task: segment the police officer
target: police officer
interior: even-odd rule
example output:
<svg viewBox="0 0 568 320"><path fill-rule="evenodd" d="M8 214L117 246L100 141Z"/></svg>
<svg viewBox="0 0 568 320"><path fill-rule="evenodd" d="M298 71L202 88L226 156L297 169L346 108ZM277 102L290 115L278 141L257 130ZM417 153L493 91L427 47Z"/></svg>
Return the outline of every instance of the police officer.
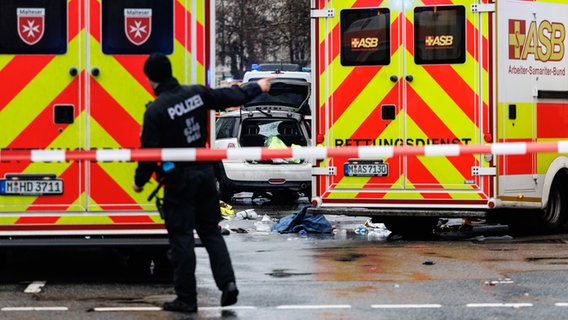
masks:
<svg viewBox="0 0 568 320"><path fill-rule="evenodd" d="M218 227L221 216L213 163L205 162L174 162L174 169L164 173L165 186L164 197L165 224L169 235L170 249L168 255L173 267L176 299L163 305L163 310L183 312L197 312L197 298L195 272L196 260L194 249L194 228L208 253L213 276L217 286L222 291L221 306L233 305L237 302L238 291L231 261L227 247ZM208 137L207 129L209 109L221 110L231 106L241 105L263 92L269 92L271 79L266 78L246 86L215 89L207 88L201 85L181 85L172 75L171 63L167 56L156 53L149 56L144 65L144 71L157 98L147 106L144 116L141 143L141 148L200 148L205 147ZM135 192L141 192L153 173L160 172L157 162L139 162L132 186Z"/></svg>

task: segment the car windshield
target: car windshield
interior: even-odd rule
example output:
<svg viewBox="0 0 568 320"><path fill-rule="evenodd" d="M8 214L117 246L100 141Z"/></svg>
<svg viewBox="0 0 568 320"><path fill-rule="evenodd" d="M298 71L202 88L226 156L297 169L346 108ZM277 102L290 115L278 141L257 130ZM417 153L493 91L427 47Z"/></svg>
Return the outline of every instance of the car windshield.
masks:
<svg viewBox="0 0 568 320"><path fill-rule="evenodd" d="M263 93L246 104L245 107L264 105L279 105L298 108L305 102L309 92L309 87L305 85L295 85L287 83L273 82L269 93Z"/></svg>

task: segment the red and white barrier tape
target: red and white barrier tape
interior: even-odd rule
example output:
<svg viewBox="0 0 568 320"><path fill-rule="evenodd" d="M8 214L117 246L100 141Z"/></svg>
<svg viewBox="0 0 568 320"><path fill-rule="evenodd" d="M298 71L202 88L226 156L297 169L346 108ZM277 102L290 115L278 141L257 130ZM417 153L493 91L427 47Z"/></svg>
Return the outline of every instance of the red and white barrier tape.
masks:
<svg viewBox="0 0 568 320"><path fill-rule="evenodd" d="M488 154L501 155L541 153L568 153L568 141L559 141L555 142L531 143L498 143L486 145L449 145L403 146L370 146L324 147L302 147L281 149L254 147L219 149L191 148L139 149L103 149L81 150L45 150L41 149L23 150L0 150L0 162L18 161L41 162L91 161L193 161L248 160L266 160L278 158L319 159L338 157L363 158L385 158L402 155L417 156L455 156L471 154Z"/></svg>

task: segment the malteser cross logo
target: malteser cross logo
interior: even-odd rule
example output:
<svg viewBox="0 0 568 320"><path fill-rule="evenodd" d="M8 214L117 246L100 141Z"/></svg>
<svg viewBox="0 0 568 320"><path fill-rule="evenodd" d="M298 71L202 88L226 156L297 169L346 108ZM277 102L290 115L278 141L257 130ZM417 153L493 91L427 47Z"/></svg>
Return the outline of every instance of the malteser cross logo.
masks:
<svg viewBox="0 0 568 320"><path fill-rule="evenodd" d="M152 9L130 8L126 8L124 11L124 30L127 37L129 41L135 45L139 46L146 42L149 38L151 33L152 17Z"/></svg>
<svg viewBox="0 0 568 320"><path fill-rule="evenodd" d="M530 21L527 30L527 22L523 20L516 20L510 19L508 23L508 29L509 59L514 60L525 60L532 54L535 60L544 62L553 61L559 61L564 58L565 48L564 42L566 35L566 31L565 26L561 23L544 20L537 25L537 21Z"/></svg>
<svg viewBox="0 0 568 320"><path fill-rule="evenodd" d="M29 45L33 45L40 41L44 35L45 15L45 8L17 8L17 22L18 34L21 40L25 43Z"/></svg>

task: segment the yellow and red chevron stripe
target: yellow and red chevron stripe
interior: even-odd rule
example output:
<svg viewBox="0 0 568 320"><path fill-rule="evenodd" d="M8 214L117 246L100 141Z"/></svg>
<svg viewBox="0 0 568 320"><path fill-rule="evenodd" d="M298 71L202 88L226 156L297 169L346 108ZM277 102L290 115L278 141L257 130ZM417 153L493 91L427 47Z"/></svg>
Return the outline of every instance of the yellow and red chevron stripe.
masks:
<svg viewBox="0 0 568 320"><path fill-rule="evenodd" d="M380 66L342 66L340 60L341 31L339 13L333 18L319 20L318 29L319 42L316 50L318 91L314 93L318 102L316 134L325 134L325 146L347 145L355 142L379 145L391 144L398 139L403 142L420 139L441 138L451 141L457 139L462 143L482 143L483 135L481 131L490 129L489 98L488 90L480 91L481 85L488 86L489 74L488 52L489 48L487 18L482 17L482 26L478 26L479 16L469 12L470 1L412 1L406 9L392 1L370 0L353 1L319 1L319 9L332 8L338 13L343 9L366 8L388 8L390 15L391 64ZM483 203L490 191L487 178L471 176L471 167L485 165L479 156L466 157L431 158L403 156L386 158L389 165L389 177L344 177L342 173L343 164L349 159L342 157L324 160L319 166L335 166L339 174L335 177L324 176L318 179L316 188L318 194L323 196L323 202L340 203L345 200L357 199L358 203L395 203L400 200L420 202L430 198ZM466 63L457 65L414 65L414 7L427 6L453 6L466 6ZM396 120L382 120L381 115L382 105L395 105ZM406 74L413 75L414 81L404 81ZM400 80L393 83L391 78L395 74ZM482 37L477 36L481 31Z"/></svg>
<svg viewBox="0 0 568 320"><path fill-rule="evenodd" d="M0 123L4 131L0 138L0 147L4 150L25 150L36 149L73 150L115 148L135 148L139 146L139 136L145 104L153 98L153 92L148 84L142 68L146 55L104 55L101 48L101 0L68 0L67 5L67 53L60 55L0 55L0 83L2 87L0 98ZM7 174L30 173L52 173L65 182L65 193L60 196L2 196L0 211L12 214L14 224L42 224L40 213L66 212L60 216L54 215L47 219L47 224L107 225L112 224L158 224L162 229L162 222L157 214L153 203L148 203L145 195L134 193L130 185L134 174L135 163L76 162L38 163L19 161L0 164L0 178ZM174 0L173 4L174 30L174 51L171 56L175 77L183 83L194 81L205 84L208 65L208 21L209 1L188 2ZM70 124L54 124L54 105L72 105L74 109L74 121ZM79 72L74 76L68 72L73 67ZM13 223L0 219L0 225ZM101 72L98 76L93 72L95 67ZM101 216L84 214L94 211Z"/></svg>

